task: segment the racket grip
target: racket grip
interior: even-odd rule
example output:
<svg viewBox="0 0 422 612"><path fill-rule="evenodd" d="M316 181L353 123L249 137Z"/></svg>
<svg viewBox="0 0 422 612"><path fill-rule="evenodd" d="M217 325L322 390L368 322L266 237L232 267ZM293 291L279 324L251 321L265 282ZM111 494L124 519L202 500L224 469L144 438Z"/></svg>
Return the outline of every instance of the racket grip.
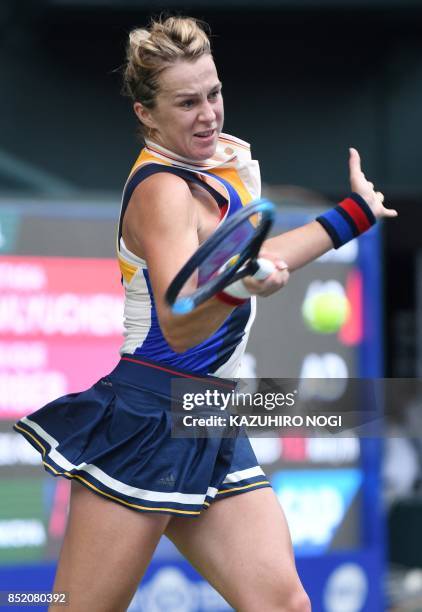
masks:
<svg viewBox="0 0 422 612"><path fill-rule="evenodd" d="M257 261L259 268L252 277L258 280L264 280L274 272L276 268L273 262L267 259L262 258L258 258Z"/></svg>
<svg viewBox="0 0 422 612"><path fill-rule="evenodd" d="M235 298L242 299L246 299L250 298L252 294L248 290L243 281L243 279L239 279L232 284L224 288L223 293ZM257 262L260 268L251 276L258 280L264 280L274 272L276 268L272 261L262 258L258 258Z"/></svg>

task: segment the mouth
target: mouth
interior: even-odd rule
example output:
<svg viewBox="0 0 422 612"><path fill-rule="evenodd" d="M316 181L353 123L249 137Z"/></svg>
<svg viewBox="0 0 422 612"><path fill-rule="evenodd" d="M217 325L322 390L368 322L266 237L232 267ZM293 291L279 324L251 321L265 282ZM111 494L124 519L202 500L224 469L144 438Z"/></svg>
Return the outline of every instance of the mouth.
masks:
<svg viewBox="0 0 422 612"><path fill-rule="evenodd" d="M194 136L205 140L213 137L216 131L215 129L211 129L204 131L195 133Z"/></svg>

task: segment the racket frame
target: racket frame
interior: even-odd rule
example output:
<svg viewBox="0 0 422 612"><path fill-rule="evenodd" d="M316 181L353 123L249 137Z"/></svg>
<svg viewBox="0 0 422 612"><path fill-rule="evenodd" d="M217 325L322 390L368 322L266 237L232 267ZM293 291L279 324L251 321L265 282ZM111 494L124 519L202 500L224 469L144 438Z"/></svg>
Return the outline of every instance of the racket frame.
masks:
<svg viewBox="0 0 422 612"><path fill-rule="evenodd" d="M256 258L263 242L270 230L274 221L276 209L274 204L266 199L260 199L249 204L220 225L216 230L196 251L176 275L166 291L165 300L175 314L186 314L237 280L255 273L259 267ZM210 278L203 286L199 287L190 295L185 295L178 297L181 290L186 282L206 258L238 227L246 220L256 214L260 214L259 223L250 241L237 256L236 261L220 274Z"/></svg>

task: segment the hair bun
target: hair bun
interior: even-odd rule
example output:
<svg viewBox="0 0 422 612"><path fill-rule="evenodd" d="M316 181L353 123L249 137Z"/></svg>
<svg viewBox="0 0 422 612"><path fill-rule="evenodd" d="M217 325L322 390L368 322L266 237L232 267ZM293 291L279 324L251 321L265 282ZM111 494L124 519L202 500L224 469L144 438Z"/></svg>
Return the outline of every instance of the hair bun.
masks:
<svg viewBox="0 0 422 612"><path fill-rule="evenodd" d="M131 31L129 35L129 45L133 51L136 55L139 53L139 49L141 48L143 43L150 39L151 33L145 29L139 28Z"/></svg>

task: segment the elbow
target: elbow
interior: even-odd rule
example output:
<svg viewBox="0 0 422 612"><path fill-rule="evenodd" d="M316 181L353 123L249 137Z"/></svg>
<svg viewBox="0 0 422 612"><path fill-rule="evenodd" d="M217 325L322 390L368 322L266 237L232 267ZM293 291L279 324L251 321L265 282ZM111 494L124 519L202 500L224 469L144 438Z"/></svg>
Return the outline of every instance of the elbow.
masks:
<svg viewBox="0 0 422 612"><path fill-rule="evenodd" d="M191 347L195 346L195 342L192 342L192 337L188 336L184 331L179 324L175 326L173 325L166 326L162 326L162 330L164 337L168 344L171 349L175 352L180 354L185 352Z"/></svg>
<svg viewBox="0 0 422 612"><path fill-rule="evenodd" d="M172 350L173 351L180 354L185 352L191 347L188 343L183 341L183 339L171 336L166 336L166 338L167 342Z"/></svg>
<svg viewBox="0 0 422 612"><path fill-rule="evenodd" d="M176 353L181 354L187 351L191 347L186 344L177 344L175 343L171 344L169 343L171 349Z"/></svg>

